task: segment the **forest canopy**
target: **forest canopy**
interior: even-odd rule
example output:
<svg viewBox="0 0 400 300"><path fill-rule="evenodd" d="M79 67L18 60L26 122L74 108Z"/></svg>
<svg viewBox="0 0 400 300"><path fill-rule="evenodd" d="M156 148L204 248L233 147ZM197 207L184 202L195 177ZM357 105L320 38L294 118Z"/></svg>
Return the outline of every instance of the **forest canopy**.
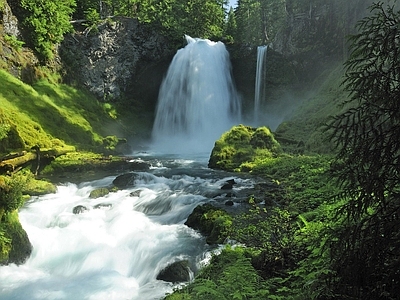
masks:
<svg viewBox="0 0 400 300"><path fill-rule="evenodd" d="M20 20L29 44L45 60L53 58L54 46L63 39L63 35L74 30L72 24L77 22L89 26L95 26L107 19L116 16L120 16L136 18L141 22L153 26L171 38L181 40L185 34L193 37L206 38L251 46L256 46L272 42L277 33L294 19L303 18L309 22L314 22L324 11L328 11L332 17L329 26L342 27L346 31L346 20L357 15L357 10L364 10L371 1L357 0L346 1L342 0L331 1L327 0L238 0L236 8L228 10L228 0L90 0L56 0L52 1L36 0L23 0L11 4Z"/></svg>

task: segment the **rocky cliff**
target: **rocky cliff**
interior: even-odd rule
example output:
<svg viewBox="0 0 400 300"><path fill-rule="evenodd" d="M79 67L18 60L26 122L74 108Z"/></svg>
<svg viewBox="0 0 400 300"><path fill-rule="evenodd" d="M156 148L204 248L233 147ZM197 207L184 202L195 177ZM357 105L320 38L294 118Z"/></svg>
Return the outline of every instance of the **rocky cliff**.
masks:
<svg viewBox="0 0 400 300"><path fill-rule="evenodd" d="M135 97L154 101L164 73L175 50L171 49L168 40L150 27L140 24L136 19L118 17L106 21L91 30L77 31L73 34L67 35L60 47L60 54L69 80L74 80L88 88L100 101L113 101ZM140 92L135 88L140 86Z"/></svg>

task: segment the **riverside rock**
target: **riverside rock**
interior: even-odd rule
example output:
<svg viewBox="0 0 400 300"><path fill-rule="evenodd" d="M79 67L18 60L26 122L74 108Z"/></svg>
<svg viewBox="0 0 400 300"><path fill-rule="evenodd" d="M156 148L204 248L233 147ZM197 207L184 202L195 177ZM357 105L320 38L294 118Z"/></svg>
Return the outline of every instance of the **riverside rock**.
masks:
<svg viewBox="0 0 400 300"><path fill-rule="evenodd" d="M173 283L186 282L190 280L190 270L187 259L184 261L178 261L173 263L165 268L157 275L157 279Z"/></svg>

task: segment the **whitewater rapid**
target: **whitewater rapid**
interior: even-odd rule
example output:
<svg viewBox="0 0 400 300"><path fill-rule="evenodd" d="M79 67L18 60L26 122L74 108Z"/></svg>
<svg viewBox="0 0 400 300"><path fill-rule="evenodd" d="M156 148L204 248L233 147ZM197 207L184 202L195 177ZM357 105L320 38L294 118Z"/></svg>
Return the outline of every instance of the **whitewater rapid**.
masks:
<svg viewBox="0 0 400 300"><path fill-rule="evenodd" d="M33 246L32 256L21 266L12 265L0 267L0 299L101 299L160 299L175 288L173 284L156 279L158 273L167 266L175 261L188 260L194 273L207 262L213 249L205 243L204 237L184 224L188 216L197 205L208 202L220 202L225 200L220 188L224 182L232 177L227 174L207 169L205 160L163 159L151 159L152 169L148 172L137 172L137 178L133 187L117 191L95 200L88 197L93 189L111 185L116 176L109 176L100 180L75 184L70 183L59 185L56 193L38 197L32 197L19 212L20 220ZM235 178L240 189L251 188L253 183L250 179ZM80 214L73 214L73 208L79 205L85 206L88 210Z"/></svg>

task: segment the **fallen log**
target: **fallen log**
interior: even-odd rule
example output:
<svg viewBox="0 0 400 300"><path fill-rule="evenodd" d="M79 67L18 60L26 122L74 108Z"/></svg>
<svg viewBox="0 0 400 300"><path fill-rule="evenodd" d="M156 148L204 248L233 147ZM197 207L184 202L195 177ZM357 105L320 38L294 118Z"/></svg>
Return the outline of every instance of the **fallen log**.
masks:
<svg viewBox="0 0 400 300"><path fill-rule="evenodd" d="M46 149L40 150L42 149L35 148L36 151L32 152L25 152L27 151L22 152L17 155L9 155L3 158L0 162L0 173L13 173L20 169L18 168L28 163L36 161L39 166L40 162L40 157L45 158L54 158L66 154L66 153L75 151L75 147L71 146L69 147L58 147L50 149Z"/></svg>
<svg viewBox="0 0 400 300"><path fill-rule="evenodd" d="M14 172L14 171L17 167L25 164L36 159L38 157L37 156L36 152L27 152L24 155L9 159L6 159L1 162L0 163L0 172L3 173L10 172Z"/></svg>

